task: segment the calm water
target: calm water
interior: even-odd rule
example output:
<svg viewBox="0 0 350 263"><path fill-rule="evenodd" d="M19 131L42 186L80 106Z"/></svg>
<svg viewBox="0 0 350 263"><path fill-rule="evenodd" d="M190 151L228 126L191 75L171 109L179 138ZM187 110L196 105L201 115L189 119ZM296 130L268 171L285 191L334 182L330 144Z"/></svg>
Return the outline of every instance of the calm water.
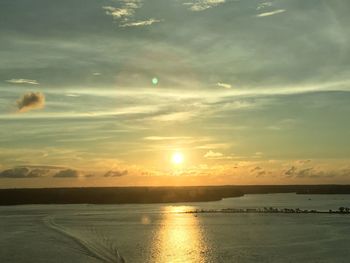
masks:
<svg viewBox="0 0 350 263"><path fill-rule="evenodd" d="M261 208L265 206L323 210L336 209L341 206L350 206L350 195L318 195L272 194L270 195L247 195L243 197L226 199L219 202L175 204L125 205L40 205L0 207L0 262L124 262L153 262L157 263L176 262L327 262L349 262L350 254L350 216L333 214L204 214L194 215L181 212L194 209L247 208Z"/></svg>

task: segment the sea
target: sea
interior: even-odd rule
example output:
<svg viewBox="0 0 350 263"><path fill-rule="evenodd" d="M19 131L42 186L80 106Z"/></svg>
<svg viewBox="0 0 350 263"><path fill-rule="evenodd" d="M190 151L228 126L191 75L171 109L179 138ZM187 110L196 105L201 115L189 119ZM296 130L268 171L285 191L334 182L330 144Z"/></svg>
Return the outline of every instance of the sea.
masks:
<svg viewBox="0 0 350 263"><path fill-rule="evenodd" d="M350 207L350 195L299 195L290 193L288 194L255 194L213 202L146 204L105 205L80 204L76 205L36 205L0 206L0 262L71 263L117 262L144 263L181 263L192 262L196 263L213 262L233 263L239 262L350 262L350 215L334 214L234 213L185 213L196 209L253 208L275 207L273 208L313 209L321 211L336 210L341 206Z"/></svg>

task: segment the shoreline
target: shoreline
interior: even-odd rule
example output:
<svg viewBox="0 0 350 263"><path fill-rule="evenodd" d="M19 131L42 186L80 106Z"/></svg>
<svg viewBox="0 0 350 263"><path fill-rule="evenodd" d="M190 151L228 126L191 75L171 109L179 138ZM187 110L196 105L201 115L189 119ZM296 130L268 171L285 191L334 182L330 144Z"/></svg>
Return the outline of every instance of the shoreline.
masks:
<svg viewBox="0 0 350 263"><path fill-rule="evenodd" d="M295 208L297 209L289 208L280 208L282 209L270 207L268 208L264 207L266 208L236 208L214 209L198 209L190 211L186 211L182 213L197 214L202 214L207 213L205 214L214 213L229 213L233 214L238 213L240 214L245 213L249 213L258 214L256 213L265 214L335 214L350 215L350 208L346 207L341 207L336 210L331 210L325 211L312 209L312 210L307 209L303 209Z"/></svg>

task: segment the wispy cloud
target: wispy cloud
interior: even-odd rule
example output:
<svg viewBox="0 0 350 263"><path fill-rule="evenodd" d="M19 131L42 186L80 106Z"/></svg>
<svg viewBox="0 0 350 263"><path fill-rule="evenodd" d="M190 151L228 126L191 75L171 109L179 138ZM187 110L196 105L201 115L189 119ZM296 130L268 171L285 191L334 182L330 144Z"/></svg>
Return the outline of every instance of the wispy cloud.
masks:
<svg viewBox="0 0 350 263"><path fill-rule="evenodd" d="M266 129L271 130L277 131L281 130L290 129L294 127L298 122L298 120L294 119L283 119L272 125L267 126Z"/></svg>
<svg viewBox="0 0 350 263"><path fill-rule="evenodd" d="M134 13L134 9L132 8L117 8L110 6L104 6L103 8L106 12L107 15L114 16L112 17L116 19L128 17L133 15Z"/></svg>
<svg viewBox="0 0 350 263"><path fill-rule="evenodd" d="M262 168L260 166L256 166L250 170L250 174L253 175L255 175L255 177L260 177L265 176L267 172Z"/></svg>
<svg viewBox="0 0 350 263"><path fill-rule="evenodd" d="M11 80L6 80L6 82L14 84L24 84L39 85L38 81L37 80L25 79L9 79Z"/></svg>
<svg viewBox="0 0 350 263"><path fill-rule="evenodd" d="M69 93L67 94L65 94L65 96L70 97L79 97L80 95L79 94Z"/></svg>
<svg viewBox="0 0 350 263"><path fill-rule="evenodd" d="M302 165L307 164L313 161L309 159L304 159L306 160L298 160L297 163Z"/></svg>
<svg viewBox="0 0 350 263"><path fill-rule="evenodd" d="M196 115L197 114L189 111L184 111L182 112L176 112L170 113L160 114L151 118L152 120L168 122L175 121L184 121L190 119Z"/></svg>
<svg viewBox="0 0 350 263"><path fill-rule="evenodd" d="M283 175L287 178L300 178L298 179L305 178L323 178L344 177L348 177L350 174L350 169L348 168L332 169L323 169L319 167L315 166L306 167L306 168L301 166L298 167L294 165L282 171Z"/></svg>
<svg viewBox="0 0 350 263"><path fill-rule="evenodd" d="M120 8L115 7L111 6L104 6L102 7L106 14L111 16L114 18L113 19L121 21L121 22L119 26L122 27L134 27L147 26L151 25L155 23L161 22L161 20L151 18L144 20L135 20L134 17L136 11L134 10L141 8L142 4L143 4L141 0L121 0L123 1L118 1L122 3L122 4Z"/></svg>
<svg viewBox="0 0 350 263"><path fill-rule="evenodd" d="M67 170L62 170L58 172L54 175L54 177L59 178L77 178L81 176L81 173L79 171L71 169L65 169Z"/></svg>
<svg viewBox="0 0 350 263"><path fill-rule="evenodd" d="M227 155L220 152L216 152L212 150L209 150L203 157L210 160L227 160L240 159L241 157L242 156Z"/></svg>
<svg viewBox="0 0 350 263"><path fill-rule="evenodd" d="M115 7L111 6L103 6L102 8L105 10L106 14L111 16L115 19L119 19L128 20L128 18L134 15L136 9L140 8L142 5L142 1L140 0L122 0L118 2L120 2L122 3L120 8Z"/></svg>
<svg viewBox="0 0 350 263"><path fill-rule="evenodd" d="M45 97L43 93L39 92L31 92L24 94L21 98L16 101L16 102L19 112L26 112L35 109L40 109L44 107L45 105Z"/></svg>
<svg viewBox="0 0 350 263"><path fill-rule="evenodd" d="M274 4L271 2L261 2L263 3L259 3L257 7L257 10L259 10L269 7L270 7Z"/></svg>
<svg viewBox="0 0 350 263"><path fill-rule="evenodd" d="M141 21L137 21L128 23L123 23L125 24L120 25L120 27L134 27L145 26L152 25L152 24L161 22L161 20L151 18L151 19Z"/></svg>
<svg viewBox="0 0 350 263"><path fill-rule="evenodd" d="M107 172L104 176L105 177L120 177L128 175L128 170L114 171L116 170L111 170Z"/></svg>
<svg viewBox="0 0 350 263"><path fill-rule="evenodd" d="M217 85L217 86L229 89L232 88L232 85L227 83L218 82Z"/></svg>
<svg viewBox="0 0 350 263"><path fill-rule="evenodd" d="M270 16L286 12L286 10L284 9L279 9L277 10L273 10L275 11L261 13L256 16L258 17L263 17Z"/></svg>
<svg viewBox="0 0 350 263"><path fill-rule="evenodd" d="M66 169L66 167L62 166L46 165L25 165L23 166L17 166L20 168L36 169L53 170L57 170Z"/></svg>
<svg viewBox="0 0 350 263"><path fill-rule="evenodd" d="M206 144L195 147L197 149L204 149L208 150L217 149L225 149L230 147L232 145L229 143L208 143L210 144Z"/></svg>
<svg viewBox="0 0 350 263"><path fill-rule="evenodd" d="M149 137L144 137L144 140L156 141L173 140L179 140L190 139L193 137L179 136L167 136L169 137L165 136L166 137L162 136L147 136Z"/></svg>
<svg viewBox="0 0 350 263"><path fill-rule="evenodd" d="M205 158L212 159L222 158L224 156L223 154L219 152L215 152L210 150L210 151L207 152L204 156Z"/></svg>
<svg viewBox="0 0 350 263"><path fill-rule="evenodd" d="M226 0L196 0L198 1L184 3L185 5L189 5L190 7L189 9L192 11L202 11L219 5L225 3Z"/></svg>

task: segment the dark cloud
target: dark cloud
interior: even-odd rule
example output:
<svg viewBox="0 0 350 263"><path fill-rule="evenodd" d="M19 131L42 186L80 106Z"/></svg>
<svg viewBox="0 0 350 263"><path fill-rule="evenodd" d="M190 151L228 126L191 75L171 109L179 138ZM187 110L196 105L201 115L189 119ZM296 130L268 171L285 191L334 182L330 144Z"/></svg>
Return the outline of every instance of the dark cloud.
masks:
<svg viewBox="0 0 350 263"><path fill-rule="evenodd" d="M11 178L24 178L28 176L29 170L30 169L22 167L24 168L14 168L5 170L0 173L0 177Z"/></svg>
<svg viewBox="0 0 350 263"><path fill-rule="evenodd" d="M70 169L65 169L67 170L62 170L58 172L54 175L54 177L59 178L76 178L80 177L80 172L76 170Z"/></svg>
<svg viewBox="0 0 350 263"><path fill-rule="evenodd" d="M284 172L284 175L288 176L292 176L296 173L297 169L295 166L293 166L291 167Z"/></svg>
<svg viewBox="0 0 350 263"><path fill-rule="evenodd" d="M257 177L262 177L262 176L266 175L266 171L259 171L256 176Z"/></svg>
<svg viewBox="0 0 350 263"><path fill-rule="evenodd" d="M302 178L307 177L313 175L313 168L308 168L300 170L299 170L296 175L296 177Z"/></svg>
<svg viewBox="0 0 350 263"><path fill-rule="evenodd" d="M289 177L296 177L300 178L309 177L316 174L313 167L301 169L296 168L298 167L292 166L284 172L285 175Z"/></svg>
<svg viewBox="0 0 350 263"><path fill-rule="evenodd" d="M25 167L13 167L15 168L8 169L1 172L0 173L0 178L30 178L41 177L47 174L48 170L36 169L30 170L29 168Z"/></svg>
<svg viewBox="0 0 350 263"><path fill-rule="evenodd" d="M127 170L117 171L113 171L111 170L107 172L104 176L105 177L119 177L124 176L128 174L128 171Z"/></svg>
<svg viewBox="0 0 350 263"><path fill-rule="evenodd" d="M250 173L255 174L256 177L263 177L266 173L266 172L262 167L258 166L255 167L250 170Z"/></svg>
<svg viewBox="0 0 350 263"><path fill-rule="evenodd" d="M259 166L254 167L252 170L251 168L251 172L254 172L264 170Z"/></svg>
<svg viewBox="0 0 350 263"><path fill-rule="evenodd" d="M322 170L318 169L315 167L310 167L301 169L294 166L292 166L285 171L284 170L284 175L291 178L325 178L342 177L346 177L350 175L350 169L345 168L345 169L326 170Z"/></svg>
<svg viewBox="0 0 350 263"><path fill-rule="evenodd" d="M29 172L27 177L40 177L44 176L49 173L49 170L45 169L34 169Z"/></svg>
<svg viewBox="0 0 350 263"><path fill-rule="evenodd" d="M67 169L66 167L62 166L46 165L25 165L21 166L17 166L20 167L25 167L31 169L39 169L52 170L63 169Z"/></svg>
<svg viewBox="0 0 350 263"><path fill-rule="evenodd" d="M22 97L16 101L17 107L20 113L21 112L26 112L35 109L40 109L44 107L45 103L45 97L43 93L39 92L29 92L25 94Z"/></svg>
<svg viewBox="0 0 350 263"><path fill-rule="evenodd" d="M92 177L93 175L91 174L87 175L83 175L80 171L72 169L64 168L57 166L45 166L37 165L29 166L31 165L27 166L19 166L12 168L4 170L0 173L0 178L35 178L47 176L52 176L50 175L54 174L53 177L60 178L69 178L88 177Z"/></svg>
<svg viewBox="0 0 350 263"><path fill-rule="evenodd" d="M309 163L312 161L309 159L305 159L307 160L299 160L298 163L302 165L305 164Z"/></svg>

